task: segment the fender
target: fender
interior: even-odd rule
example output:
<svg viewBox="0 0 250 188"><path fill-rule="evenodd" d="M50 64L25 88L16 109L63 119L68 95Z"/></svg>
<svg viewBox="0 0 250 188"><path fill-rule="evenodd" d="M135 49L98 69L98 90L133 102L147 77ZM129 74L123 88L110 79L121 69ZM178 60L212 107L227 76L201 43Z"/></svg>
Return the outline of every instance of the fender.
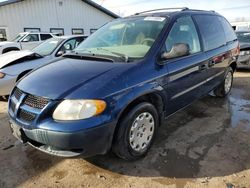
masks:
<svg viewBox="0 0 250 188"><path fill-rule="evenodd" d="M121 115L124 111L132 102L141 97L150 94L156 94L161 97L163 104L163 111L165 111L167 100L167 94L165 90L156 82L154 81L152 81L147 83L138 85L123 92L117 94L112 97L112 101L117 101L114 106L113 111L115 113L112 113L115 120L116 120L117 122Z"/></svg>

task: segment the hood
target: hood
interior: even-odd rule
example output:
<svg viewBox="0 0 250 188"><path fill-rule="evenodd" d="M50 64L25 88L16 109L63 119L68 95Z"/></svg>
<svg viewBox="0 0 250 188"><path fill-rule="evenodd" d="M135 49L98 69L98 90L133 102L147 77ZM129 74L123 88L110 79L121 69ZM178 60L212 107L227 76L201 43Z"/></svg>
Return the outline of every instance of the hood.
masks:
<svg viewBox="0 0 250 188"><path fill-rule="evenodd" d="M0 58L0 69L8 66L11 64L16 63L18 59L19 60L22 59L26 57L29 57L35 54L34 52L30 51L12 51L1 55Z"/></svg>
<svg viewBox="0 0 250 188"><path fill-rule="evenodd" d="M0 47L3 46L11 44L15 44L15 42L3 41L5 42L0 42Z"/></svg>
<svg viewBox="0 0 250 188"><path fill-rule="evenodd" d="M51 63L40 68L32 72L22 79L17 85L18 88L27 93L52 99L61 99L66 97L73 92L80 88L84 85L94 83L92 81L99 78L100 80L103 75L107 75L108 72L120 65L114 63L93 61L73 59L66 58L61 60ZM85 90L84 92L81 92L81 97L85 97L89 90ZM105 84L105 80L102 80L103 84ZM98 86L92 85L93 88ZM112 77L110 74L108 78Z"/></svg>
<svg viewBox="0 0 250 188"><path fill-rule="evenodd" d="M250 50L250 43L240 43L240 50Z"/></svg>

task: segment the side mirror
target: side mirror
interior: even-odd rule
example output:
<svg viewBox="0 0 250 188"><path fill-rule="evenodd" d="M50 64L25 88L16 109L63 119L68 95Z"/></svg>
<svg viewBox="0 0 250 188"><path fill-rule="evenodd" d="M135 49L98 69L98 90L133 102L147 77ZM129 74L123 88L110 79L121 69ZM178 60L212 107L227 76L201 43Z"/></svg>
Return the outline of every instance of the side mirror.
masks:
<svg viewBox="0 0 250 188"><path fill-rule="evenodd" d="M171 50L169 51L171 52L165 52L161 55L161 59L166 60L166 59L170 59L180 57L186 56L190 54L190 48L188 44L184 43L177 43L175 44L174 44Z"/></svg>
<svg viewBox="0 0 250 188"><path fill-rule="evenodd" d="M56 55L57 56L59 57L60 56L64 55L65 52L63 51L58 51Z"/></svg>

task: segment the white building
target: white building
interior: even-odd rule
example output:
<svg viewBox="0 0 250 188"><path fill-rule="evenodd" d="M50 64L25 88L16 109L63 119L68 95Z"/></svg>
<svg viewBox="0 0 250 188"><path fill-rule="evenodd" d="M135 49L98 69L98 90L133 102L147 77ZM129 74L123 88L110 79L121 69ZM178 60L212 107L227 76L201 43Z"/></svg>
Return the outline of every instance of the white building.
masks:
<svg viewBox="0 0 250 188"><path fill-rule="evenodd" d="M5 39L10 40L14 38L18 33L26 31L35 31L52 32L61 33L66 35L73 34L80 34L89 35L101 26L115 18L120 17L106 9L90 0L8 0L0 3L0 41Z"/></svg>

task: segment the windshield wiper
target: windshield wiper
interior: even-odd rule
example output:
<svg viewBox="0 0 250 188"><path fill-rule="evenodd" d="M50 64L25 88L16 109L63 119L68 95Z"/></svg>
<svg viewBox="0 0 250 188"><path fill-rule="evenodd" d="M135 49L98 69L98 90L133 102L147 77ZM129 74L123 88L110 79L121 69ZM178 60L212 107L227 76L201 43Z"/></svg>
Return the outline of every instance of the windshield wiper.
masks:
<svg viewBox="0 0 250 188"><path fill-rule="evenodd" d="M97 56L94 54L93 53L89 55L87 54L76 52L72 53L70 53L63 55L63 57L77 59L84 59L89 60L102 61L113 62L115 61L109 58Z"/></svg>
<svg viewBox="0 0 250 188"><path fill-rule="evenodd" d="M123 58L127 64L129 61L130 61L128 56L125 54L120 53L116 52L114 52L110 50L103 48L99 47L95 49L100 50L106 51L119 57Z"/></svg>

